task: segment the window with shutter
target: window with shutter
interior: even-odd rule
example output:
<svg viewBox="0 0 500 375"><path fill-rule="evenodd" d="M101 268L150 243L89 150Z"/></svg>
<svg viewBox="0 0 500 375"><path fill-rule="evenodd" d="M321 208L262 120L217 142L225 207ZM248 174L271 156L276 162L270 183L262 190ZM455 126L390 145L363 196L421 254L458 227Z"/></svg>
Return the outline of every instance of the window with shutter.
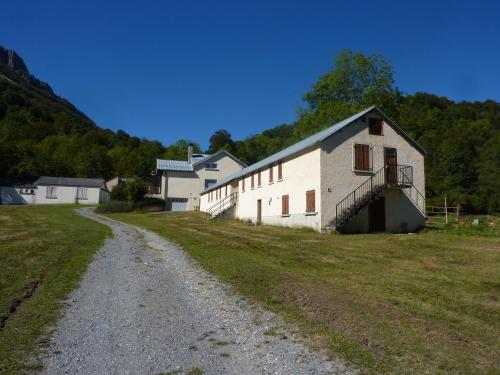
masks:
<svg viewBox="0 0 500 375"><path fill-rule="evenodd" d="M273 167L274 166L270 165L269 170L269 183L272 183L273 181Z"/></svg>
<svg viewBox="0 0 500 375"><path fill-rule="evenodd" d="M306 192L306 212L309 213L315 213L315 190L310 190Z"/></svg>
<svg viewBox="0 0 500 375"><path fill-rule="evenodd" d="M282 198L282 215L288 215L289 213L289 196L287 195L283 195Z"/></svg>
<svg viewBox="0 0 500 375"><path fill-rule="evenodd" d="M254 174L252 171L251 178L251 189L254 189Z"/></svg>
<svg viewBox="0 0 500 375"><path fill-rule="evenodd" d="M354 169L361 171L371 171L370 152L370 145L356 144L354 146Z"/></svg>
<svg viewBox="0 0 500 375"><path fill-rule="evenodd" d="M278 181L281 181L283 179L282 172L282 163L280 160L278 163Z"/></svg>

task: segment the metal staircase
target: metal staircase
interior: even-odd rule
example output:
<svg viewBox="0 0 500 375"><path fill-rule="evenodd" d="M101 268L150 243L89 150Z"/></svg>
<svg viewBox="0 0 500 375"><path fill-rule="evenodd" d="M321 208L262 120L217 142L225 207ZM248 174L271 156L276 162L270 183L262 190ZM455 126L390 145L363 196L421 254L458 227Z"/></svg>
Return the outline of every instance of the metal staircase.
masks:
<svg viewBox="0 0 500 375"><path fill-rule="evenodd" d="M379 198L384 190L390 188L401 188L405 193L414 203L421 212L425 215L425 199L423 196L413 184L413 167L405 165L385 165L360 185L336 205L336 214L335 219L329 227L333 229L338 230L345 226L352 218L373 201Z"/></svg>
<svg viewBox="0 0 500 375"><path fill-rule="evenodd" d="M233 192L209 208L206 212L206 219L214 219L221 216L225 212L232 207L235 206L238 200L238 192Z"/></svg>

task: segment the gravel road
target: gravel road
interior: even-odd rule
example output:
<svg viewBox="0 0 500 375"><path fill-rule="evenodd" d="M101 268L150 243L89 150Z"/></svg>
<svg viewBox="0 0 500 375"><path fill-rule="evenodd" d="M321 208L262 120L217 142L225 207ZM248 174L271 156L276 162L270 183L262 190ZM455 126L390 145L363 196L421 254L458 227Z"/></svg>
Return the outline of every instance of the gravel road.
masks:
<svg viewBox="0 0 500 375"><path fill-rule="evenodd" d="M84 276L79 288L70 295L64 315L55 327L55 332L42 356L45 374L156 374L160 373L193 374L350 374L354 371L346 367L342 362L329 360L325 354L311 351L304 344L299 335L293 328L287 327L279 317L247 302L199 266L178 246L146 230L97 216L91 209L79 209L80 214L112 227L113 235L96 254Z"/></svg>

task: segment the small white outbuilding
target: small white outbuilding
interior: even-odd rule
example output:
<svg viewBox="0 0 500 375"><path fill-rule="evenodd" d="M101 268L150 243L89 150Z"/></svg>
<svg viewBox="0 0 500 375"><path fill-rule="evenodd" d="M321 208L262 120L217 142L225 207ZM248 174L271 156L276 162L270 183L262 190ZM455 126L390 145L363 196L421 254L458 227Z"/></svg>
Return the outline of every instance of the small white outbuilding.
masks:
<svg viewBox="0 0 500 375"><path fill-rule="evenodd" d="M109 194L105 187L105 183L104 179L86 178L78 178L56 177L43 176L35 181L34 198L30 203L35 204L72 204L76 203L83 204L99 204L109 199Z"/></svg>

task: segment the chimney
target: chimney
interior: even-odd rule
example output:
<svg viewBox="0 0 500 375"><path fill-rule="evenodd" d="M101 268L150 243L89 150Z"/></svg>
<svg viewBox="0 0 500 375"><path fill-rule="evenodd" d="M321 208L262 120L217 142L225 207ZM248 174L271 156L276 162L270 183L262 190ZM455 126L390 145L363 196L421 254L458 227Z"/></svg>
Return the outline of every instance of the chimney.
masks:
<svg viewBox="0 0 500 375"><path fill-rule="evenodd" d="M192 162L193 149L193 145L191 144L189 144L188 147L188 151L187 160L190 165Z"/></svg>

